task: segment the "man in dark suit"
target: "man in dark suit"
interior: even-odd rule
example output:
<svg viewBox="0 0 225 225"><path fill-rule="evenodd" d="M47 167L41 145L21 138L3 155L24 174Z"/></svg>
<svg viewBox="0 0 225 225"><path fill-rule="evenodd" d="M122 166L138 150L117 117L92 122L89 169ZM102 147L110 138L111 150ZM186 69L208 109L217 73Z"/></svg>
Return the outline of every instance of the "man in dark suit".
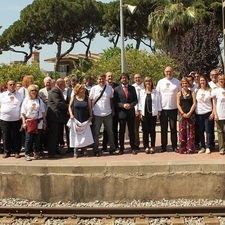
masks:
<svg viewBox="0 0 225 225"><path fill-rule="evenodd" d="M126 73L122 73L120 77L120 79L121 85L120 85L114 89L114 103L117 108L118 117L119 123L119 139L120 149L119 154L123 154L124 152L124 145L125 131L126 125L127 123L129 134L129 135L131 150L132 154L136 155L137 154L137 150L135 148L135 136L134 129L135 111L134 106L138 103L137 96L135 89L133 86L128 84L129 82L129 75Z"/></svg>
<svg viewBox="0 0 225 225"><path fill-rule="evenodd" d="M65 81L61 78L56 81L56 85L49 91L48 100L47 114L48 132L48 150L49 158L54 158L58 156L59 152L58 148L59 144L59 138L60 132L63 128L63 126L68 120L68 103L67 105L65 98L64 100L63 92L66 86Z"/></svg>

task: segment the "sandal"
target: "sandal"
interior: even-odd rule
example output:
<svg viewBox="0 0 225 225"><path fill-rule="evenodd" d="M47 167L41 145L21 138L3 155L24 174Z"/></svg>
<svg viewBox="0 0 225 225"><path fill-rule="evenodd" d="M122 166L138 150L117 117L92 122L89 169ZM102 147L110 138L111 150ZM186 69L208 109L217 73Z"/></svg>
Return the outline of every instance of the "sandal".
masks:
<svg viewBox="0 0 225 225"><path fill-rule="evenodd" d="M149 148L146 148L145 151L146 154L149 154L150 152Z"/></svg>
<svg viewBox="0 0 225 225"><path fill-rule="evenodd" d="M84 151L84 157L88 157L88 152L86 151Z"/></svg>

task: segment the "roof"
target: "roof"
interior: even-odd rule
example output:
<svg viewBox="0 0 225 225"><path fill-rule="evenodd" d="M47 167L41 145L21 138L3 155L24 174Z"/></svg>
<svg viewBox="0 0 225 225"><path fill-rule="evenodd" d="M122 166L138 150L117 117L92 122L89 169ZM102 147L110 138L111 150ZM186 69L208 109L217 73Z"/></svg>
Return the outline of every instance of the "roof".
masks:
<svg viewBox="0 0 225 225"><path fill-rule="evenodd" d="M86 55L84 54L69 54L65 55L60 61L62 62L63 61L74 60L85 59L86 57ZM99 59L100 59L100 58L102 55L102 53L89 53L89 54L88 58L93 60L95 61ZM55 63L56 59L56 57L52 58L50 58L43 60L46 62Z"/></svg>

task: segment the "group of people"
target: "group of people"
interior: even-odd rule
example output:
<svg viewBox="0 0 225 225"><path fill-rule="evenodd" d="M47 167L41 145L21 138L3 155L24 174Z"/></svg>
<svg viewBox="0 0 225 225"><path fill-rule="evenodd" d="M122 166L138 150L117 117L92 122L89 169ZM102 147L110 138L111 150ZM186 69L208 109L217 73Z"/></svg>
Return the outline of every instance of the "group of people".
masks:
<svg viewBox="0 0 225 225"><path fill-rule="evenodd" d="M199 153L210 153L215 147L214 121L217 125L219 152L224 155L225 151L224 141L225 137L225 76L218 74L217 70L212 70L210 74L210 83L206 76L200 76L197 72L193 72L179 80L173 77L173 69L169 66L164 69L164 78L160 79L155 88L152 78L148 76L144 78L138 73L133 75L134 83L130 85L130 76L126 73L122 73L119 78L120 84L114 83L112 71L98 75L95 84L93 76L87 77L85 83L79 83L76 77L70 77L60 78L54 82L49 76L44 78L44 88L40 89L35 83L32 75L24 76L23 81L17 86L13 80L9 80L5 91L0 94L0 122L4 149L3 158L7 158L12 154L19 159L22 146L25 150L25 160L41 159L43 150L48 150L48 158L57 158L62 156L59 147L65 146L64 135L68 149L67 152L72 152L76 158L81 154L88 156L87 148L92 147L94 156L100 156L103 151L108 151L111 155L116 154L123 155L125 148L124 144L126 134L128 133L131 154L136 155L141 147L139 133L143 132L143 147L146 154L155 154L156 134L156 121L160 120L161 130L161 147L159 152L167 152L168 144L168 123L170 127L172 147L173 151L182 154L194 154L199 145ZM37 129L33 132L27 131L31 120L37 120ZM99 145L99 138L102 127L104 128L102 148ZM179 122L179 132L177 136L177 118Z"/></svg>

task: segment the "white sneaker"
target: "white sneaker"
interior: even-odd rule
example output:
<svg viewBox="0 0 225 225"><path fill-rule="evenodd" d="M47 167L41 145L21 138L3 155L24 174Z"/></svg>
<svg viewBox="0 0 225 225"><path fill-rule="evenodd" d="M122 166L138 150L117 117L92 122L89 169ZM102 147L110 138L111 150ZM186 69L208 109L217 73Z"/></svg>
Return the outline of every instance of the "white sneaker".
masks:
<svg viewBox="0 0 225 225"><path fill-rule="evenodd" d="M211 152L209 148L206 148L206 154L210 154Z"/></svg>
<svg viewBox="0 0 225 225"><path fill-rule="evenodd" d="M32 160L29 155L25 155L26 162L27 161L32 161Z"/></svg>
<svg viewBox="0 0 225 225"><path fill-rule="evenodd" d="M206 152L206 149L205 148L201 148L198 153L201 154Z"/></svg>

